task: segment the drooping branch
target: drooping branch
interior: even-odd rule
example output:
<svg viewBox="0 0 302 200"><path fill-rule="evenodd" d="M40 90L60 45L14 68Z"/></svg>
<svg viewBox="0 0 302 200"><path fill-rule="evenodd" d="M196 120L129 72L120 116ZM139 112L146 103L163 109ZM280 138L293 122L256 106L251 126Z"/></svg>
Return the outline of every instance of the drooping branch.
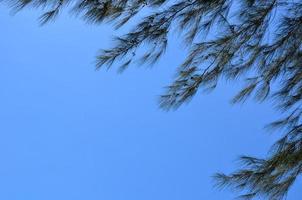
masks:
<svg viewBox="0 0 302 200"><path fill-rule="evenodd" d="M277 108L283 112L285 118L272 123L270 127L285 134L278 140L267 157L263 159L248 157L242 157L243 167L230 175L217 174L216 179L219 185L234 187L245 193L241 196L247 199L262 196L272 199L281 199L285 197L290 187L301 173L302 167L302 126L301 122L302 76L302 1L276 0L171 0L6 0L12 7L17 10L27 7L45 8L47 12L39 18L43 24L55 18L63 8L70 7L71 12L75 13L89 23L112 22L117 29L124 25L140 13L144 13L145 17L141 17L129 32L116 38L113 47L102 51L97 57L97 69L119 65L120 72L137 62L141 64L153 64L163 56L169 44L169 35L174 29L181 34L180 40L186 44L188 50L186 59L180 66L176 66L176 78L160 98L160 106L165 109L174 109L187 102L199 91L213 90L223 80L244 80L246 84L233 99L233 103L243 102L253 95L257 101L273 100Z"/></svg>

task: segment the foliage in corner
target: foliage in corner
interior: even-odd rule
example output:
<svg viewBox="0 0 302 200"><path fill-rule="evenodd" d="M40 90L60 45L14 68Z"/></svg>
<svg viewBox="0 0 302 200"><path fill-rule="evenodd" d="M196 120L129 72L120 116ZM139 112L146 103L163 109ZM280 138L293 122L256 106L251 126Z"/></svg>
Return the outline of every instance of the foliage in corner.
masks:
<svg viewBox="0 0 302 200"><path fill-rule="evenodd" d="M250 157L242 157L242 167L230 175L220 174L214 175L218 185L236 188L242 192L241 198L252 199L258 197L264 197L268 199L283 199L302 170L302 126L301 122L302 72L302 0L156 0L6 0L14 9L19 10L26 7L31 7L47 9L40 19L42 24L54 19L64 7L69 7L71 11L90 23L112 22L118 28L124 25L131 19L146 8L149 14L144 17L126 34L115 39L115 45L111 48L102 51L97 58L97 69L105 66L109 68L114 64L119 64L122 71L137 61L144 63L153 64L163 55L169 43L169 34L172 28L182 33L182 38L189 50L186 58L182 64L176 68L177 77L160 99L160 106L165 109L175 109L185 102L191 99L198 90L213 90L222 79L233 81L237 79L244 80L247 84L233 99L234 103L245 101L248 97L253 96L259 101L270 99L274 101L277 107L286 117L273 123L268 128L280 130L284 134L274 145L266 158L262 159Z"/></svg>

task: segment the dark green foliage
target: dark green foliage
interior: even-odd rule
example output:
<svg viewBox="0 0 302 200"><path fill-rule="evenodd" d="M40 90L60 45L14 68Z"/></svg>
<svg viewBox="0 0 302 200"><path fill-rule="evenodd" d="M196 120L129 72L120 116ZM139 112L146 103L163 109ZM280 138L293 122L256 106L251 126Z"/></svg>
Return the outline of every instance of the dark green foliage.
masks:
<svg viewBox="0 0 302 200"><path fill-rule="evenodd" d="M271 98L286 117L279 121L273 122L268 128L280 130L283 134L282 138L275 144L265 160L251 157L242 157L243 167L230 175L216 174L217 185L233 187L243 192L242 198L249 199L261 196L270 199L281 199L285 197L290 187L301 173L302 169L302 126L300 118L302 111L301 105L302 85L302 0L180 0L176 1L162 0L9 0L9 5L18 10L28 6L49 9L40 19L42 24L56 17L63 7L70 6L72 11L91 23L112 22L118 28L122 26L144 9L148 9L150 14L141 19L131 31L115 40L115 44L111 49L103 50L97 58L97 69L105 66L110 67L115 63L120 63L120 70L124 70L136 61L143 63L154 64L164 53L169 42L169 34L172 29L182 33L182 38L189 50L187 57L181 66L177 67L177 77L160 99L160 106L165 109L171 109L176 108L193 97L198 90L213 90L220 80L246 80L246 85L233 99L234 103L245 101L248 97L253 96L259 101ZM142 50L142 45L146 45Z"/></svg>

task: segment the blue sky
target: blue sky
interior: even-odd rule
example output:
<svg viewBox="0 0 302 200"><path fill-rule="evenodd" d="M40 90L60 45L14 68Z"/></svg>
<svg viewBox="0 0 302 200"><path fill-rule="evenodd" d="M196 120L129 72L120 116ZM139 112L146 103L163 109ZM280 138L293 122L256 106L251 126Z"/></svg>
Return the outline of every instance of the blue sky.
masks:
<svg viewBox="0 0 302 200"><path fill-rule="evenodd" d="M0 134L0 199L7 200L156 200L198 200L203 199L220 200L233 199L236 194L214 189L211 177L215 172L230 172L237 167L236 158L242 154L264 156L275 137L264 132L263 125L279 117L269 104L258 104L251 102L243 105L231 106L229 101L236 90L232 85L220 85L216 91L207 95L199 94L188 104L175 111L165 112L158 108L157 98L163 91L163 87L172 81L175 68L183 59L183 52L176 42L172 42L170 49L160 62L151 69L134 66L122 74L117 74L115 69L108 71L95 71L93 61L98 49L110 46L113 30L108 26L100 26L88 25L80 20L63 15L54 23L41 27L37 23L38 13L31 10L24 11L14 16L10 15L7 7L1 6L0 11L1 37L0 42ZM302 192L297 189L302 185L300 179L289 192L288 200L301 200Z"/></svg>

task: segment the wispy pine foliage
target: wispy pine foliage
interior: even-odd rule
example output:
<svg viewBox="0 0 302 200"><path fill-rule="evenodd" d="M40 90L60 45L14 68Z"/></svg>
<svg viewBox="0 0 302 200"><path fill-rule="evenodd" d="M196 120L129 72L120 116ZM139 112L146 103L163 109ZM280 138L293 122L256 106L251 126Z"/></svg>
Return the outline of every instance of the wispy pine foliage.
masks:
<svg viewBox="0 0 302 200"><path fill-rule="evenodd" d="M259 101L271 99L275 102L277 107L287 116L283 119L272 123L269 129L277 129L283 133L282 138L276 142L266 158L262 159L250 157L242 157L242 167L230 175L218 174L215 177L218 185L222 187L226 186L235 188L242 192L242 199L252 199L258 197L263 197L274 200L283 199L302 170L302 126L300 118L302 111L301 103L302 87L302 0L138 0L6 0L16 11L25 7L34 7L48 9L40 18L42 24L55 18L63 8L70 7L72 12L76 13L89 23L113 22L117 28L121 27L145 8L149 9L151 13L140 20L131 31L124 35L116 38L116 44L111 48L102 51L97 58L97 68L110 67L114 64L120 64L120 71L125 69L136 61L153 64L163 55L169 43L168 35L172 28L183 34L181 38L189 50L188 54L182 65L177 67L177 77L160 99L160 106L165 109L171 109L176 108L193 97L198 90L213 90L222 79L227 80L245 79L246 85L233 99L234 103L245 101L248 97L253 96ZM149 46L141 56L141 45Z"/></svg>

